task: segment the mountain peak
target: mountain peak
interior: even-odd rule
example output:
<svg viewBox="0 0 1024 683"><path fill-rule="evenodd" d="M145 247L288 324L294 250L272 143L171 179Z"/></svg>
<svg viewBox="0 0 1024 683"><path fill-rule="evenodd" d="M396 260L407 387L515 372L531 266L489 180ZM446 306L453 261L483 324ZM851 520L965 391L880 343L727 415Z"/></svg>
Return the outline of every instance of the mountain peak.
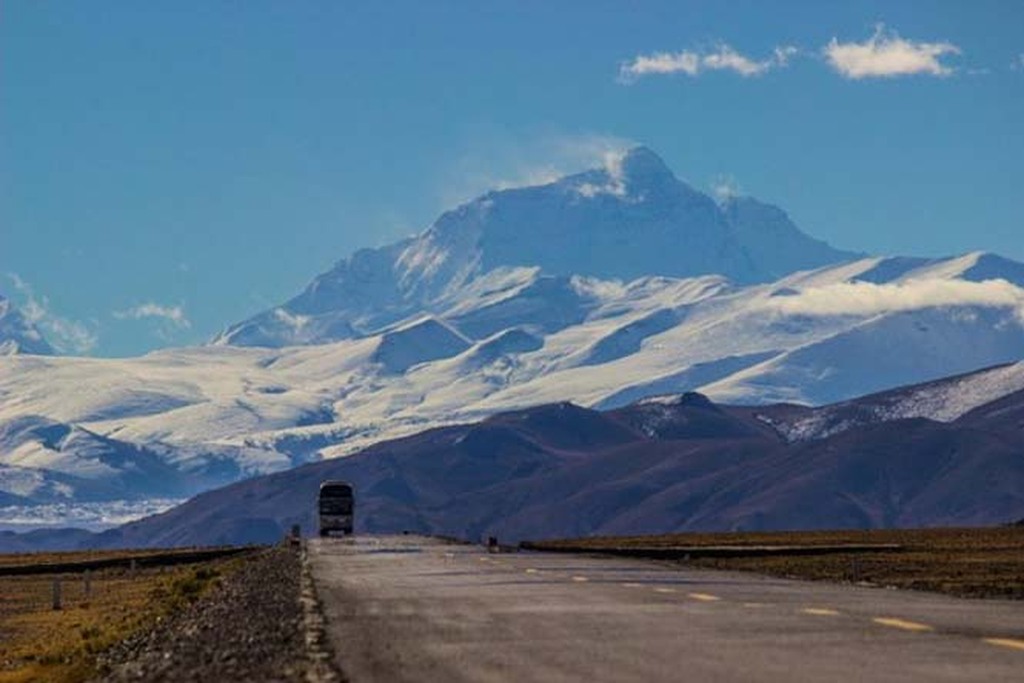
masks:
<svg viewBox="0 0 1024 683"><path fill-rule="evenodd" d="M652 150L645 146L636 146L627 151L622 157L618 165L618 169L622 176L627 179L642 182L657 179L670 179L675 180L675 176L662 159Z"/></svg>

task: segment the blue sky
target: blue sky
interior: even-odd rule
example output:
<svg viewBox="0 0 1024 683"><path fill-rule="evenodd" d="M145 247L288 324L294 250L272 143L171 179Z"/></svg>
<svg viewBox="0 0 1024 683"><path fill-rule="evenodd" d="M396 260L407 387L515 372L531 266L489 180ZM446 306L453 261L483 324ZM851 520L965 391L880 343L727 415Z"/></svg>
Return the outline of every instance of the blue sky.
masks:
<svg viewBox="0 0 1024 683"><path fill-rule="evenodd" d="M407 2L12 2L0 5L0 292L29 307L52 341L77 354L129 355L172 344L202 343L225 326L294 295L315 275L360 246L376 246L425 228L439 212L494 185L522 183L591 166L607 148L643 142L659 153L680 177L704 190L722 186L783 206L803 229L838 246L879 253L941 255L984 249L1024 261L1024 3L1016 2Z"/></svg>

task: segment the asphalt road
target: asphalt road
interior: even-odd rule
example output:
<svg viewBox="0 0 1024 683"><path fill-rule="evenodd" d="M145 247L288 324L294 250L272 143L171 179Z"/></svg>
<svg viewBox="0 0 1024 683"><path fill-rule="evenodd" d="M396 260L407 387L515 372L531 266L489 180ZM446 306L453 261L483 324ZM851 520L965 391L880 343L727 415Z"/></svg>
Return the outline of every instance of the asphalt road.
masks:
<svg viewBox="0 0 1024 683"><path fill-rule="evenodd" d="M354 683L366 681L696 681L864 681L1024 681L1024 604L1008 601L972 601L920 593L775 579L745 574L682 569L650 561L539 553L489 554L482 547L451 545L418 536L312 540L308 553L338 665Z"/></svg>

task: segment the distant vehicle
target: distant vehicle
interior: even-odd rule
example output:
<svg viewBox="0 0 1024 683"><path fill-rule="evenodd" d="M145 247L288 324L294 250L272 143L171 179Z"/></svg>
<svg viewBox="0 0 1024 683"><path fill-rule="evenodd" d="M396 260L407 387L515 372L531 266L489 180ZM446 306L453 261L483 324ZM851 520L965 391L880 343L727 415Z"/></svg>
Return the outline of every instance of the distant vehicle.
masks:
<svg viewBox="0 0 1024 683"><path fill-rule="evenodd" d="M354 493L352 485L348 482L337 480L329 480L321 483L319 490L318 503L319 534L322 538L336 532L349 535L353 533L354 505Z"/></svg>

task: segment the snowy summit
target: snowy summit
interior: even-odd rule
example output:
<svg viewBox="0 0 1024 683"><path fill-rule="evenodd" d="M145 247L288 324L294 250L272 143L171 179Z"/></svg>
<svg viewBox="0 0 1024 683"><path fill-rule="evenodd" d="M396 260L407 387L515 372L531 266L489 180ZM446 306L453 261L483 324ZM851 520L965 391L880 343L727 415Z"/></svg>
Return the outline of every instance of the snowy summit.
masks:
<svg viewBox="0 0 1024 683"><path fill-rule="evenodd" d="M742 284L770 281L792 272L853 259L858 255L837 250L802 233L781 209L748 198L731 200L722 205L674 176L658 155L642 145L619 155L610 155L603 167L568 176L544 185L493 191L443 214L419 236L377 249L360 250L314 280L306 290L288 302L229 328L215 343L245 346L282 346L321 343L371 334L416 312L438 312L457 298L475 296L473 284L508 269L537 268L541 275L567 279L575 276L627 281L646 276L687 277L716 274Z"/></svg>

